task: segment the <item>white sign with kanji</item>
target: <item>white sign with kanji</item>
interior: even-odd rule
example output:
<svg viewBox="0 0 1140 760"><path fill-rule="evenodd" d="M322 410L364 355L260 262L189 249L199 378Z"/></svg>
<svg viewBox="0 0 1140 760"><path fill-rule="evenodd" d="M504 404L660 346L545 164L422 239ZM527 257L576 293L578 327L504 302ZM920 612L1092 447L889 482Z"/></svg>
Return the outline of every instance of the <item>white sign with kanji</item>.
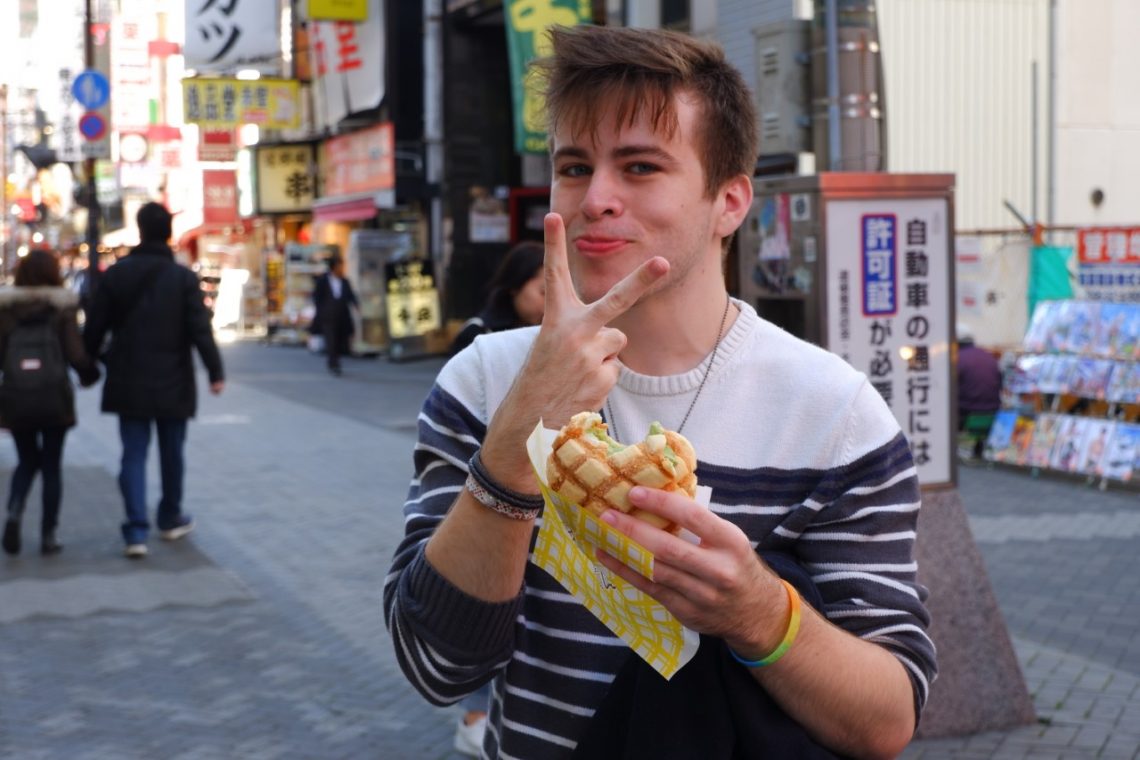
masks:
<svg viewBox="0 0 1140 760"><path fill-rule="evenodd" d="M864 373L892 410L911 446L922 485L950 483L956 447L952 421L952 369L951 274L948 200L943 198L929 199L884 198L826 201L827 347Z"/></svg>

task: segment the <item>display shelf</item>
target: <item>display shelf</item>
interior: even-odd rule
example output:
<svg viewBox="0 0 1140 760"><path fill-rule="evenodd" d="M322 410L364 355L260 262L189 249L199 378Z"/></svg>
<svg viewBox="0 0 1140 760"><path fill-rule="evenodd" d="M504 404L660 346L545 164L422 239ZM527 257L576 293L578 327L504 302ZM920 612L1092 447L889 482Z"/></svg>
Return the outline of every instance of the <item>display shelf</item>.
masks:
<svg viewBox="0 0 1140 760"><path fill-rule="evenodd" d="M1003 409L997 413L986 441L984 457L992 462L1082 476L1104 488L1111 482L1136 484L1140 479L1140 305L1074 301L1052 301L1039 304L1028 327L1024 343L1003 376Z"/></svg>

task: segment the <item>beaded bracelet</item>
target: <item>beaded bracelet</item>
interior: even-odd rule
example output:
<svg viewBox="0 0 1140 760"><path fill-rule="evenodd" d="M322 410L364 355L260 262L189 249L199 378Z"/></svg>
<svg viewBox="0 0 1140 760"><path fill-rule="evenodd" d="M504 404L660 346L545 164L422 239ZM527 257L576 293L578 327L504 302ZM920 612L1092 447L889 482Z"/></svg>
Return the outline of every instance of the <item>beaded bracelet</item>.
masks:
<svg viewBox="0 0 1140 760"><path fill-rule="evenodd" d="M790 604L790 611L786 630L782 640L776 648L767 656L758 660L748 660L743 658L728 646L728 652L736 661L750 668L764 667L775 663L787 653L796 638L801 622L801 597L794 587L787 580L780 579L786 590Z"/></svg>
<svg viewBox="0 0 1140 760"><path fill-rule="evenodd" d="M499 484L490 476L480 458L480 452L476 451L469 461L469 472L465 487L480 504L509 518L521 520L534 520L541 511L544 503L542 495L528 495L513 490Z"/></svg>

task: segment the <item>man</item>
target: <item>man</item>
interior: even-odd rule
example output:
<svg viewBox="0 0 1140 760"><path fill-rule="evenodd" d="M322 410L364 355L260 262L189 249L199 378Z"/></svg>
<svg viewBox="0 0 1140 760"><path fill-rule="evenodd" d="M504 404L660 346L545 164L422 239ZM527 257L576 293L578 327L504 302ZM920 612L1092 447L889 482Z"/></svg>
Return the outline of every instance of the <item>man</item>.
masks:
<svg viewBox="0 0 1140 760"><path fill-rule="evenodd" d="M482 336L443 368L422 412L414 478L404 510L406 531L385 585L385 613L399 663L413 685L433 704L451 704L493 677L494 689L484 754L526 758L568 758L609 710L631 652L552 578L527 560L535 528L537 486L524 443L538 420L555 429L577 412L602 410L614 437L631 444L656 420L690 438L698 454L698 480L713 491L708 510L683 496L637 487L629 495L635 506L681 525L700 538L697 546L612 510L602 517L656 555L653 582L602 554L604 566L657 599L704 642L751 690L771 699L777 714L820 746L850 756L894 756L910 740L935 667L912 555L919 492L909 448L890 412L865 379L839 358L793 338L760 318L748 304L728 298L722 271L723 250L750 208L757 133L751 95L718 46L678 34L625 28L581 27L552 30L553 55L543 62L553 167L552 212L546 219L546 309L541 327ZM820 613L804 605L798 631L793 630L797 600L757 552L787 553L820 601ZM693 663L666 685L658 678L665 700L687 697L667 690ZM756 747L738 747L738 756L766 756Z"/></svg>
<svg viewBox="0 0 1140 760"><path fill-rule="evenodd" d="M972 415L977 417L973 427L977 427L972 453L975 459L981 458L988 433L988 426L979 428L978 421L983 426L987 418L992 424L992 416L1001 408L1001 394L1002 374L998 361L990 352L975 345L973 334L967 325L960 322L957 326L958 363L959 431L966 430Z"/></svg>
<svg viewBox="0 0 1140 760"><path fill-rule="evenodd" d="M328 271L318 278L313 293L315 311L312 332L323 336L328 368L331 374L338 376L342 373L340 361L340 355L350 353L350 340L354 330L351 307L356 306L358 302L349 280L345 276L344 260L336 254L327 259Z"/></svg>
<svg viewBox="0 0 1140 760"><path fill-rule="evenodd" d="M141 207L136 218L142 242L101 276L83 334L88 354L99 355L108 331L112 337L104 358L107 370L101 410L119 415L120 436L123 448L119 481L127 515L122 527L126 556L135 560L146 556L149 527L146 493L146 464L152 425L157 432L162 489L156 520L161 539L176 540L193 530L193 519L182 511L184 463L183 453L188 421L196 412L195 371L191 348L196 348L208 372L211 393L220 394L224 387L223 367L197 277L187 268L177 264L168 243L172 232L170 211L154 201Z"/></svg>

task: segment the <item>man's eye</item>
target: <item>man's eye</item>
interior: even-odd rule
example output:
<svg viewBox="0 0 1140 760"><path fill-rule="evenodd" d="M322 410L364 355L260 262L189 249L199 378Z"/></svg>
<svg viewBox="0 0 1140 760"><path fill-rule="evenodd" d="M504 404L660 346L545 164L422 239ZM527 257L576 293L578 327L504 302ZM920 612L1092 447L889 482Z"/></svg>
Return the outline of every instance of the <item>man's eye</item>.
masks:
<svg viewBox="0 0 1140 760"><path fill-rule="evenodd" d="M628 171L634 174L641 175L645 175L654 173L658 171L658 167L652 164L643 162L636 162L628 166Z"/></svg>
<svg viewBox="0 0 1140 760"><path fill-rule="evenodd" d="M581 164L570 164L559 168L558 173L560 176L573 177L578 177L587 176L589 173L589 167Z"/></svg>

